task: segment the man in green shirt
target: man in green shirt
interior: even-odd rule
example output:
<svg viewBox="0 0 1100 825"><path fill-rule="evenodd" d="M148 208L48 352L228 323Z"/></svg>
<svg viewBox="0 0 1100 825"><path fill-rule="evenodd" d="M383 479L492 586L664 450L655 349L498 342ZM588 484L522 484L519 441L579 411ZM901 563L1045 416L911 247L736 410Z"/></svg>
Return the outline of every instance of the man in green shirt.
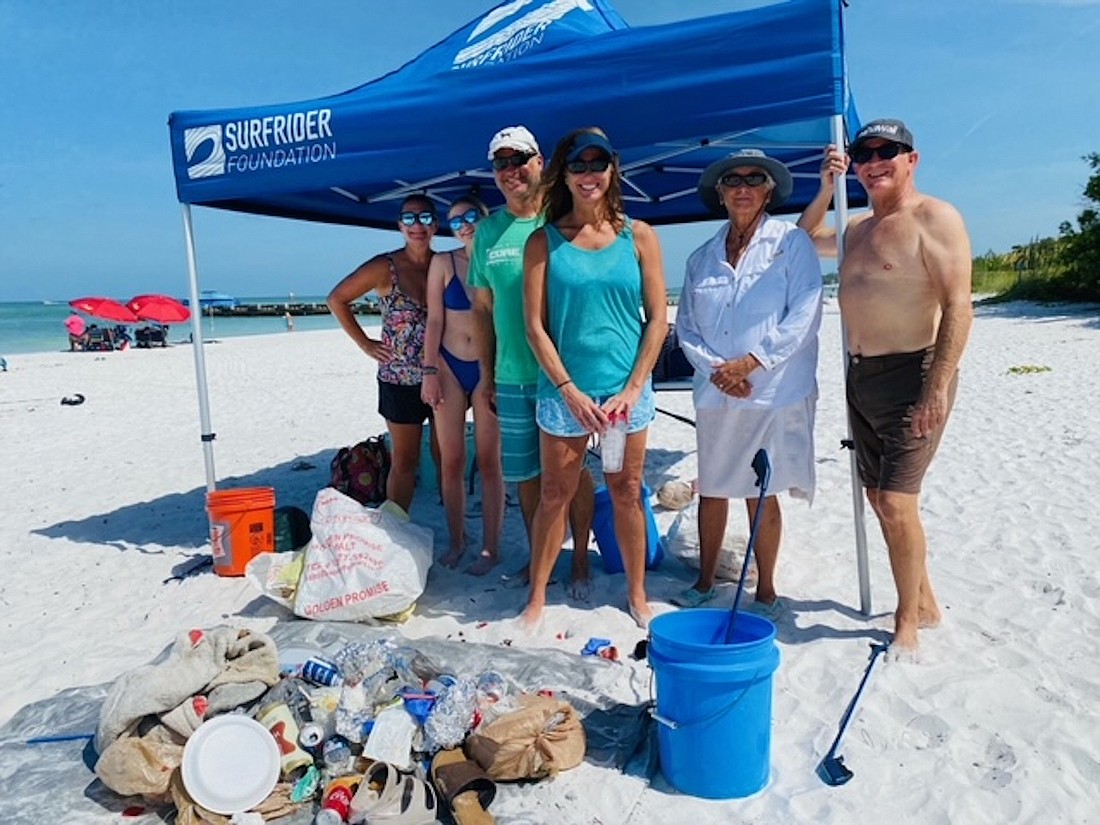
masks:
<svg viewBox="0 0 1100 825"><path fill-rule="evenodd" d="M482 377L491 398L495 397L501 430L503 476L506 481L517 482L521 510L530 540L530 525L539 500L541 477L538 427L534 416L539 368L527 342L523 311L523 256L527 238L542 225L540 179L544 162L535 137L524 126L511 126L498 131L490 141L488 154L497 187L505 197L505 206L480 223L475 238L468 283L477 290L474 308L483 342ZM574 541L570 593L576 598L587 601L589 590L588 544L594 506L591 474L584 472L568 516Z"/></svg>

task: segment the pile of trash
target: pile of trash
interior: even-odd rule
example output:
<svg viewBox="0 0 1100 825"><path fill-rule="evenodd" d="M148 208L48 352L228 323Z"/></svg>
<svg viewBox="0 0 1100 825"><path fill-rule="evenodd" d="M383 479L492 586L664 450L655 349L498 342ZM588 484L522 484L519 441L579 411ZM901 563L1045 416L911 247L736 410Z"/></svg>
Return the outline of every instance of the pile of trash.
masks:
<svg viewBox="0 0 1100 825"><path fill-rule="evenodd" d="M124 796L140 795L151 804L175 805L178 825L221 825L255 823L309 811L318 825L393 822L423 825L437 821L440 807L447 806L460 822L493 822L486 810L496 794L495 781L541 779L580 764L585 754L585 732L572 704L554 695L524 693L497 672L451 673L399 637L351 641L329 652L310 646L277 648L266 634L223 627L182 633L164 659L126 673L113 684L103 704L96 734L96 773L110 789Z"/></svg>

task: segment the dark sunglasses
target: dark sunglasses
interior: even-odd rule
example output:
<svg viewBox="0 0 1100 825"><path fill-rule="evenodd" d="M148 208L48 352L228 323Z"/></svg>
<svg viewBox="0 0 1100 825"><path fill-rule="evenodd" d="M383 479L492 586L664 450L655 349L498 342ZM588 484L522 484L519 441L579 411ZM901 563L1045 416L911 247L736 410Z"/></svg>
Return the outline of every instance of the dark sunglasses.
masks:
<svg viewBox="0 0 1100 825"><path fill-rule="evenodd" d="M449 218L449 225L453 233L457 232L462 228L464 224L475 225L481 218L481 213L476 209L472 208L459 215Z"/></svg>
<svg viewBox="0 0 1100 825"><path fill-rule="evenodd" d="M588 161L580 160L573 161L566 164L567 171L575 175L583 174L588 172L601 173L607 170L612 162L607 158L597 158Z"/></svg>
<svg viewBox="0 0 1100 825"><path fill-rule="evenodd" d="M400 219L401 223L408 227L412 227L417 223L427 226L434 224L436 217L433 212L427 211L416 212L409 211L400 213Z"/></svg>
<svg viewBox="0 0 1100 825"><path fill-rule="evenodd" d="M877 147L869 147L863 146L850 150L851 158L854 163L863 164L869 162L875 156L882 160L890 160L896 157L900 153L906 153L912 150L903 144L889 142Z"/></svg>
<svg viewBox="0 0 1100 825"><path fill-rule="evenodd" d="M527 164L535 155L531 154L514 154L509 156L493 157L491 164L494 171L504 171L510 167L514 168L518 168Z"/></svg>
<svg viewBox="0 0 1100 825"><path fill-rule="evenodd" d="M730 173L725 175L720 178L720 184L725 187L730 188L736 188L742 186L747 186L753 188L763 185L769 179L765 173L755 172L743 175L736 173Z"/></svg>

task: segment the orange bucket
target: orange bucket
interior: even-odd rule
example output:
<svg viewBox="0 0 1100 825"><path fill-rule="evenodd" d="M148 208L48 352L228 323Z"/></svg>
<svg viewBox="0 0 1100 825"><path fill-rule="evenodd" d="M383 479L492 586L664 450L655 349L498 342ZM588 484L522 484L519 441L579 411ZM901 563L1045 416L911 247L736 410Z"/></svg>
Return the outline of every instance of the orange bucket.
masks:
<svg viewBox="0 0 1100 825"><path fill-rule="evenodd" d="M207 497L207 509L210 521L211 543L214 569L217 574L225 576L243 576L248 562L261 553L274 551L274 516L275 498L274 489L270 487L258 487L208 492Z"/></svg>

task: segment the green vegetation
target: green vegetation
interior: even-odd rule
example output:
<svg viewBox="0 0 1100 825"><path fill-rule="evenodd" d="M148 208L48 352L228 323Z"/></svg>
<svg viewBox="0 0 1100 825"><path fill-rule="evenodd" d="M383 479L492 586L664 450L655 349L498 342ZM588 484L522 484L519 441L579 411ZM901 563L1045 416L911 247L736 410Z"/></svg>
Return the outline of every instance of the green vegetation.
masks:
<svg viewBox="0 0 1100 825"><path fill-rule="evenodd" d="M1100 301L1100 180L1100 153L1093 153L1083 158L1094 171L1084 188L1084 196L1089 205L1078 215L1076 228L1068 221L1061 225L1058 238L1037 238L1004 254L989 252L973 260L973 292L995 295L994 301L1024 300L1047 301Z"/></svg>
<svg viewBox="0 0 1100 825"><path fill-rule="evenodd" d="M1007 370L1008 374L1020 375L1042 373L1051 371L1050 366L1040 365L1021 365L1011 367Z"/></svg>

